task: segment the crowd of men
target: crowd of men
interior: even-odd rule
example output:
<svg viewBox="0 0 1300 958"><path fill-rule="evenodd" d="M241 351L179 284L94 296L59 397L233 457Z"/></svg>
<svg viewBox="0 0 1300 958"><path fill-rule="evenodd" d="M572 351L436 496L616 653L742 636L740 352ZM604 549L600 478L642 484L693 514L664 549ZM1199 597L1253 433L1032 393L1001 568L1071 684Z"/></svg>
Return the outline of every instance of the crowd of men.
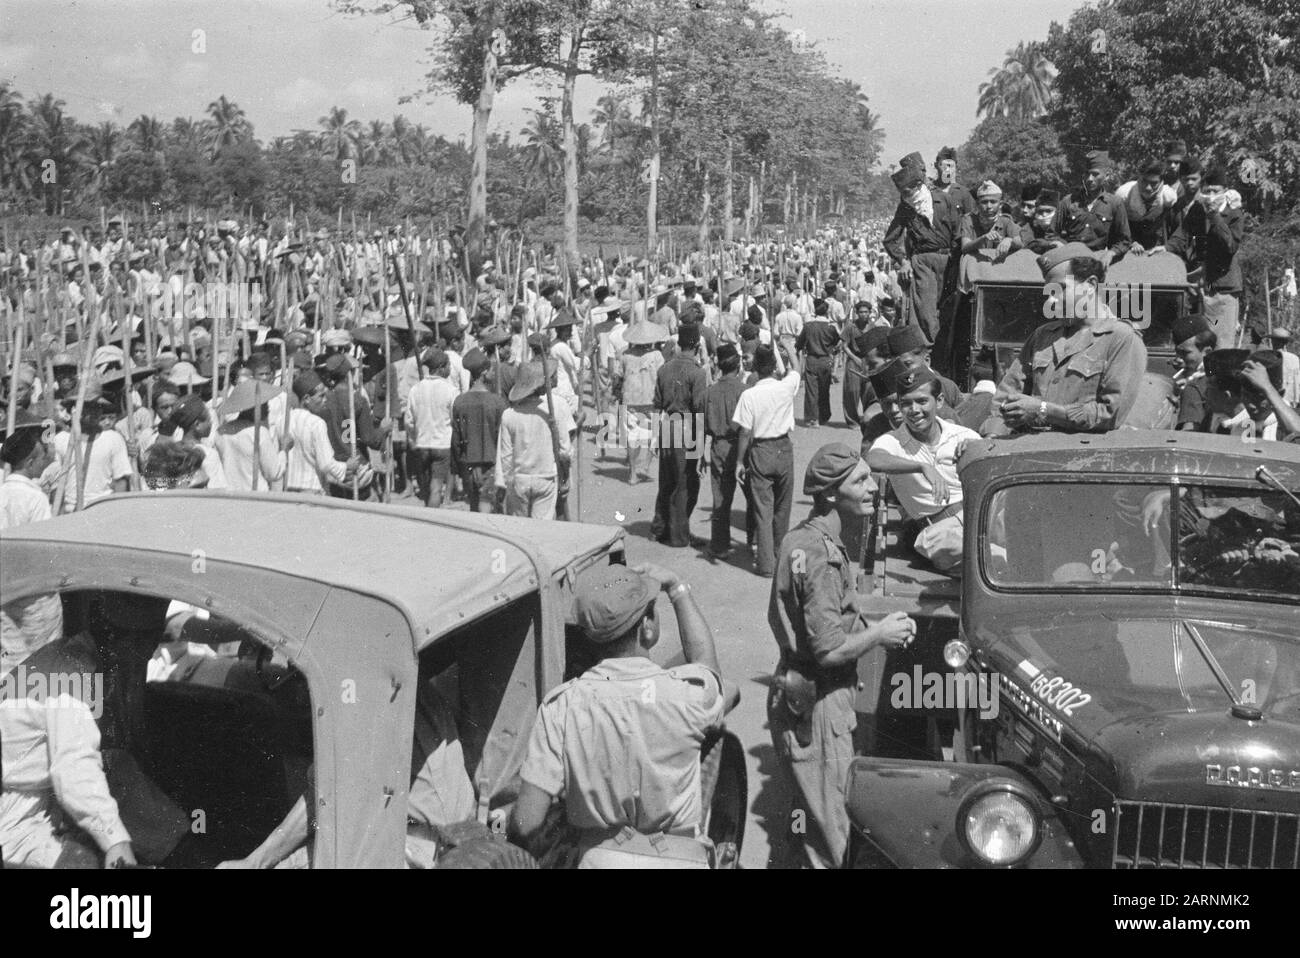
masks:
<svg viewBox="0 0 1300 958"><path fill-rule="evenodd" d="M953 151L940 152L932 181L915 153L893 175L901 200L889 225L788 240L717 245L666 260L545 255L463 269L455 237L317 232L307 243L223 220L212 234L192 224L132 234L126 222L5 253L5 322L13 349L6 358L0 529L43 520L127 489L221 488L421 502L547 520L579 516L584 424L597 418L595 455L625 458L627 484L658 483L650 535L663 544L731 558L736 491L746 503L743 531L753 574L771 579L769 616L780 656L768 709L772 736L795 799L811 815L801 861L814 867L842 862L847 836L842 777L851 753L856 660L874 647L909 645L917 624L900 613L864 626L845 537L871 512L877 476L888 476L916 554L941 574L960 576L963 538L959 457L969 440L1038 431L1099 432L1140 425L1300 442L1300 364L1281 325L1247 347L1240 320L1242 201L1223 176L1176 145L1119 185L1106 152L1090 152L1084 188L1025 190L1017 203L989 181L963 188ZM657 727L654 734L679 745L665 777L696 761L701 732L731 700L698 611L674 572L613 571L578 588L579 624L611 651L597 678L542 706L510 829L520 842L533 842L553 799L605 826L690 830L700 813L643 783L665 806L645 820L617 821L623 797L609 780L565 795L567 709L609 717L605 688L663 678L644 655L657 637L653 597L670 592L692 668L664 689L692 704L691 725ZM1035 328L1010 365L996 374L971 359L973 267L1002 262L1026 249L1034 257L1047 292L1069 306ZM1176 373L1153 406L1142 403L1151 379L1147 341L1103 296L1108 270L1124 258L1164 254L1181 258L1193 293L1167 330ZM812 512L792 529L795 430L829 426L837 378L845 422L861 435L820 447L803 477ZM253 307L233 317L186 292L192 284L251 284ZM694 542L690 528L705 471L713 488L708 539Z"/></svg>

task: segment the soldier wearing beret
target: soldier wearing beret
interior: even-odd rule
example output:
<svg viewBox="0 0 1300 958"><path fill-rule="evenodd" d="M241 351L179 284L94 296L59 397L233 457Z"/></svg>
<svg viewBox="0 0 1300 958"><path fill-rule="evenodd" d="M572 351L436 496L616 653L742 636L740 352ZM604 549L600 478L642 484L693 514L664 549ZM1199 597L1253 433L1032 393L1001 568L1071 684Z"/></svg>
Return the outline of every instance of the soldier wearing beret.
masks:
<svg viewBox="0 0 1300 958"><path fill-rule="evenodd" d="M520 772L522 783L509 823L511 838L540 852L536 844L553 801L562 801L569 833L561 848L586 851L622 830L697 838L702 820L700 749L706 735L719 726L726 712L739 701L739 689L722 677L711 632L686 582L663 567L610 565L589 570L577 577L574 603L577 626L600 660L583 674L549 693L540 705ZM666 592L675 612L685 663L667 670L647 657L661 632L655 602L660 591Z"/></svg>
<svg viewBox="0 0 1300 958"><path fill-rule="evenodd" d="M906 647L916 635L916 623L902 612L894 612L875 624L867 624L860 609L853 564L840 537L843 529L872 515L876 487L867 464L845 443L830 443L815 452L805 474L804 493L814 498L810 516L782 539L767 615L780 655L767 706L773 744L789 784L795 811L803 811L806 830L791 829L786 864L831 869L843 864L849 836L845 791L856 723L854 706L858 659L876 647ZM783 820L794 823L798 816L793 813Z"/></svg>

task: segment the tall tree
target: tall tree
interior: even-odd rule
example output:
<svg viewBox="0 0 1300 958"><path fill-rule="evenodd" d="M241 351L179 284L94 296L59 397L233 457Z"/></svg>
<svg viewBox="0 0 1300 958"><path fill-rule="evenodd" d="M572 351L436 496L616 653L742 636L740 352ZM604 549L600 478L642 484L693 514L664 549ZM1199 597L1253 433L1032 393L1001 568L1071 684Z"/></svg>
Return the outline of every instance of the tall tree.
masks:
<svg viewBox="0 0 1300 958"><path fill-rule="evenodd" d="M154 154L160 154L165 150L166 133L163 123L156 117L143 114L130 123L127 129L127 135L136 147L142 152Z"/></svg>
<svg viewBox="0 0 1300 958"><path fill-rule="evenodd" d="M977 116L1008 117L1014 120L1030 120L1046 114L1051 106L1052 85L1058 70L1044 53L1044 45L1039 41L1019 42L1014 49L1008 50L1002 66L989 71L989 80L980 85Z"/></svg>
<svg viewBox="0 0 1300 958"><path fill-rule="evenodd" d="M58 216L64 212L65 189L70 194L76 182L77 176L86 160L88 141L75 122L64 114L65 103L51 94L44 94L30 103L31 122L28 128L30 149L40 168L39 180L45 188L46 210ZM51 170L55 176L52 183L48 175Z"/></svg>
<svg viewBox="0 0 1300 958"><path fill-rule="evenodd" d="M26 159L29 119L24 107L21 95L6 82L0 82L0 189L7 188L29 189L32 184Z"/></svg>
<svg viewBox="0 0 1300 958"><path fill-rule="evenodd" d="M251 138L253 130L242 108L222 95L208 105L210 124L208 135L208 146L211 158L216 159L224 149Z"/></svg>
<svg viewBox="0 0 1300 958"><path fill-rule="evenodd" d="M318 119L323 131L321 138L321 150L328 158L339 161L357 157L362 136L362 126L357 120L348 118L346 109L336 106L331 108L328 114Z"/></svg>

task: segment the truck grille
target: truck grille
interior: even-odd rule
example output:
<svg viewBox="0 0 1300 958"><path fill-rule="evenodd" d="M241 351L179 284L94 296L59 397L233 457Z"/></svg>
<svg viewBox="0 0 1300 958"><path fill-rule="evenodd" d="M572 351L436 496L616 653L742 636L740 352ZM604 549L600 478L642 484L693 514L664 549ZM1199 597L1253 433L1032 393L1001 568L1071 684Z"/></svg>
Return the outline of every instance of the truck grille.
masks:
<svg viewBox="0 0 1300 958"><path fill-rule="evenodd" d="M1112 867L1118 869L1151 868L1186 869L1294 869L1300 866L1300 815L1203 806L1131 801L1118 801L1116 805L1117 812Z"/></svg>

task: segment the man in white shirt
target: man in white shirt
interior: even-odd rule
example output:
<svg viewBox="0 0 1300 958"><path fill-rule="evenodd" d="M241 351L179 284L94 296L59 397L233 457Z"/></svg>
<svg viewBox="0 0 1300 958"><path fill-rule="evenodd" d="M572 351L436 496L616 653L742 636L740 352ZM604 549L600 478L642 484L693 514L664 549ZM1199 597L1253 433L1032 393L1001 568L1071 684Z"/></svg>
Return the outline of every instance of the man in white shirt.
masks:
<svg viewBox="0 0 1300 958"><path fill-rule="evenodd" d="M541 519L555 519L559 492L558 484L559 464L568 462L576 424L562 399L552 392L549 404L541 364L529 363L522 367L508 395L512 405L503 413L499 432L496 465L496 485L505 490L506 514ZM553 437L550 413L552 407L555 417Z"/></svg>
<svg viewBox="0 0 1300 958"><path fill-rule="evenodd" d="M756 574L770 579L775 572L776 550L788 529L793 497L794 464L791 434L794 427L793 404L801 379L797 366L788 354L784 356L785 375L777 380L777 353L769 346L759 346L754 355L754 370L761 378L740 395L732 420L740 429L737 447L737 481L743 485L748 482L753 510Z"/></svg>
<svg viewBox="0 0 1300 958"><path fill-rule="evenodd" d="M315 372L308 370L299 373L294 379L293 390L301 405L289 410L289 433L292 443L289 452L285 484L287 492L325 495L325 482L333 482L338 485L347 485L360 462L359 458L342 461L335 459L326 424L322 415L328 396L328 388Z"/></svg>
<svg viewBox="0 0 1300 958"><path fill-rule="evenodd" d="M960 574L963 539L963 496L956 464L968 441L979 438L977 432L937 416L941 400L938 376L922 365L902 373L897 380L898 401L904 424L874 441L866 460L874 472L888 475L903 512L920 527L913 544L916 551L941 573Z"/></svg>
<svg viewBox="0 0 1300 958"><path fill-rule="evenodd" d="M1268 333L1272 348L1281 354L1283 383L1281 394L1288 404L1295 406L1300 405L1300 356L1286 349L1293 338L1290 330L1284 326L1276 326Z"/></svg>
<svg viewBox="0 0 1300 958"><path fill-rule="evenodd" d="M125 439L113 428L116 418L116 405L98 395L88 395L84 403L79 451L71 447L71 432L60 432L55 438L55 447L64 484L62 513L71 512L93 503L114 493L127 491L133 469ZM77 475L78 458L82 476Z"/></svg>
<svg viewBox="0 0 1300 958"><path fill-rule="evenodd" d="M269 399L283 390L251 378L239 384L221 406L221 415L236 414L234 418L219 427L215 437L215 445L230 489L240 491L271 491L278 488L286 468L287 455L280 447L280 432L269 424Z"/></svg>
<svg viewBox="0 0 1300 958"><path fill-rule="evenodd" d="M3 442L0 446L0 460L12 470L0 486L0 529L7 529L51 518L51 510L48 497L38 479L52 460L52 453L44 437L46 426L44 421L25 410L18 410L12 435L3 436Z"/></svg>
<svg viewBox="0 0 1300 958"><path fill-rule="evenodd" d="M452 424L451 411L458 392L449 380L451 368L447 354L435 347L421 359L426 376L413 387L407 401L408 447L412 450L417 469L415 476L418 493L425 506L442 507L450 478Z"/></svg>

